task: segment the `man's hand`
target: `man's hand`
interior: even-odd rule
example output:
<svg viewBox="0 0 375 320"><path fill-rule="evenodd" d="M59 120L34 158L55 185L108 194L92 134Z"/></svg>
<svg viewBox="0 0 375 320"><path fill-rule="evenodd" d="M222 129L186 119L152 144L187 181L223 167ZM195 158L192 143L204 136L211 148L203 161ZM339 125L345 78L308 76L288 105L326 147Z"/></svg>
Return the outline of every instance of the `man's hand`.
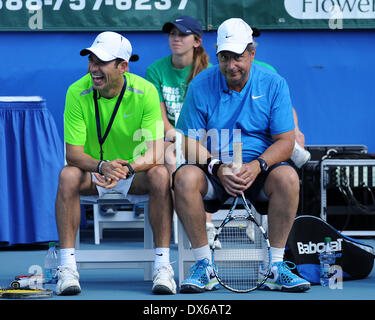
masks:
<svg viewBox="0 0 375 320"><path fill-rule="evenodd" d="M254 181L258 175L261 171L258 160L243 164L239 169L235 164L222 164L218 171L218 176L222 183L224 188L228 194L234 197L240 195L251 186Z"/></svg>
<svg viewBox="0 0 375 320"><path fill-rule="evenodd" d="M97 181L94 180L94 183L99 186L109 189L115 187L120 179L126 179L129 172L129 168L125 165L129 162L124 160L118 159L112 161L108 162L103 162L101 168L102 175L95 173L94 174L97 179Z"/></svg>

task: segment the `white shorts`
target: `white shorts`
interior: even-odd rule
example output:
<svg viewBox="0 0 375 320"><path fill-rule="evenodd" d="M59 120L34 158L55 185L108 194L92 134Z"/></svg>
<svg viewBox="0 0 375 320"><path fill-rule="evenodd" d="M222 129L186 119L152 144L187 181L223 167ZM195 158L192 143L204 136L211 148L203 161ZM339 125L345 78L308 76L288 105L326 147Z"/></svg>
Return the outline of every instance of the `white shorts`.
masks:
<svg viewBox="0 0 375 320"><path fill-rule="evenodd" d="M148 200L150 195L146 194L142 195L128 194L129 190L134 178L134 174L133 176L126 180L122 179L117 183L115 187L109 189L102 187L96 185L99 195L99 197L101 197L105 194L110 193L122 193L125 198L126 199L133 203L143 202ZM98 181L93 172L92 174L92 181Z"/></svg>

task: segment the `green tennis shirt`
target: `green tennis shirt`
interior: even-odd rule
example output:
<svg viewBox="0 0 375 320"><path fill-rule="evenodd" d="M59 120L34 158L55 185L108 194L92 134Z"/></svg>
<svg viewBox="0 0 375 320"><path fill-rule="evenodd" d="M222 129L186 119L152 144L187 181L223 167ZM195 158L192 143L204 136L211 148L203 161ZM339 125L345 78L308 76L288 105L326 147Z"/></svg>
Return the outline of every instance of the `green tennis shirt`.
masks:
<svg viewBox="0 0 375 320"><path fill-rule="evenodd" d="M174 68L171 62L171 55L157 60L146 69L146 79L154 84L159 94L160 101L165 103L168 119L173 126L175 125L175 114L180 112L187 89L186 81L190 72L191 64L182 69L178 69Z"/></svg>
<svg viewBox="0 0 375 320"><path fill-rule="evenodd" d="M127 87L108 135L103 145L103 160L113 160L118 158L132 162L147 150L145 141L151 141L163 138L164 130L161 114L159 99L157 90L150 82L136 75L129 73L125 73ZM64 116L64 139L67 144L84 146L84 152L95 158L100 160L100 147L98 139L93 93L91 74L87 74L67 88ZM111 99L100 97L98 101L102 137L103 137L115 107L118 96Z"/></svg>
<svg viewBox="0 0 375 320"><path fill-rule="evenodd" d="M158 91L160 101L165 103L168 119L173 126L175 126L175 115L180 113L186 93L188 85L186 83L188 77L192 66L191 64L182 69L175 68L172 64L172 56L170 55L157 60L148 67L146 71L146 79L153 83ZM211 66L210 62L208 66Z"/></svg>

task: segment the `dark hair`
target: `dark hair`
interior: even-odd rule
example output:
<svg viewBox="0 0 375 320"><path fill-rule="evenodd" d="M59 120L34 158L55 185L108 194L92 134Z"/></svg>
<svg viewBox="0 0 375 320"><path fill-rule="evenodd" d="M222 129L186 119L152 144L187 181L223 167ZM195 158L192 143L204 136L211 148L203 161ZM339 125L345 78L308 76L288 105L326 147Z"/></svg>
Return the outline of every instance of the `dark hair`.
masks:
<svg viewBox="0 0 375 320"><path fill-rule="evenodd" d="M115 61L115 67L117 68L120 63L126 60L122 59L123 58L116 58Z"/></svg>
<svg viewBox="0 0 375 320"><path fill-rule="evenodd" d="M194 48L193 63L190 72L186 81L186 85L188 85L195 76L208 67L208 65L209 57L204 48L201 44L199 47ZM194 36L197 40L201 39L199 36L195 35Z"/></svg>

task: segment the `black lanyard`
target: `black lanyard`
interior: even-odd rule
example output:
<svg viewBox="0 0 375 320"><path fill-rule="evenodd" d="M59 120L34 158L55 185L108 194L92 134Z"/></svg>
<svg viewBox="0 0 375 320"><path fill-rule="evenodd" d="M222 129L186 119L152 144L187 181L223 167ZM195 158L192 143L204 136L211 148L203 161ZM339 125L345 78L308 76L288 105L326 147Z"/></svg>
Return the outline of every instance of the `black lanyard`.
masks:
<svg viewBox="0 0 375 320"><path fill-rule="evenodd" d="M118 110L124 94L126 87L126 79L124 76L124 84L122 88L121 92L117 100L116 104L109 122L104 135L102 138L101 133L101 127L100 120L98 103L97 94L97 90L93 89L93 95L95 107L95 113L97 129L97 134L100 147L100 160L103 160L103 154L104 154L102 146L104 143L107 137L113 123L116 114Z"/></svg>

